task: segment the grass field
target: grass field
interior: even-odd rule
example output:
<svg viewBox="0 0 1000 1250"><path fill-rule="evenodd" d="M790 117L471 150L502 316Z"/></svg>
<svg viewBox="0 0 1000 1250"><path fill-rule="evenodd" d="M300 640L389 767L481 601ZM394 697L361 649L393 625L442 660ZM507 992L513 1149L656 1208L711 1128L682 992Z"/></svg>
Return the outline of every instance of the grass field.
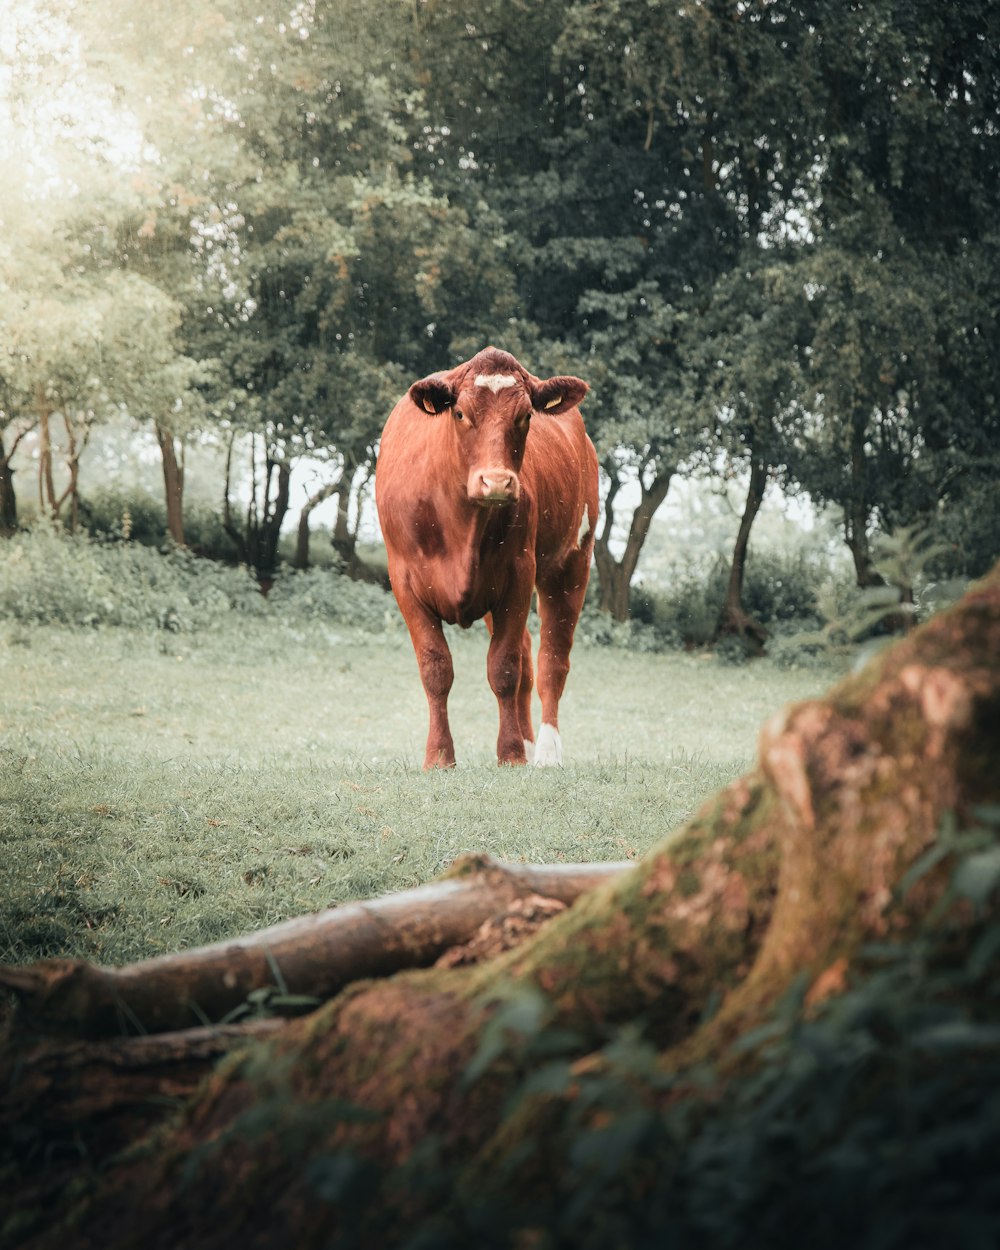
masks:
<svg viewBox="0 0 1000 1250"><path fill-rule="evenodd" d="M460 766L448 773L421 773L426 710L409 642L402 628L375 637L316 624L294 630L273 620L252 620L212 634L181 635L113 629L77 631L51 626L0 629L0 961L23 962L49 955L79 955L114 964L220 939L345 900L400 890L428 880L462 852L481 851L517 861L604 860L638 856L687 817L703 797L749 767L761 720L783 703L817 693L831 673L781 671L764 662L735 669L696 655L635 655L615 649L578 646L561 718L567 765L562 770L496 769L496 708L485 678L485 632L452 633L457 673L451 713Z"/></svg>

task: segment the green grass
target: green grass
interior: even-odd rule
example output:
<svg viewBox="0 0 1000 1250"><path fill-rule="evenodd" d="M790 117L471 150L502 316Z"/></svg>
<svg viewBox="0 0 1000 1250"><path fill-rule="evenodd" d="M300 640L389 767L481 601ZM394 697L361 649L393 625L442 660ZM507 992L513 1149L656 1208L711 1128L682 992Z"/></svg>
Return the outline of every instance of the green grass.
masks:
<svg viewBox="0 0 1000 1250"><path fill-rule="evenodd" d="M567 764L563 770L496 769L496 707L485 678L485 632L452 633L457 673L451 711L460 767L449 773L421 773L426 707L409 641L401 628L376 636L314 624L296 629L256 618L207 635L19 626L0 630L0 961L23 962L49 955L78 955L114 964L217 940L343 901L407 888L435 876L460 853L478 850L515 861L604 860L638 856L684 820L704 797L750 766L760 721L782 703L817 693L831 674L789 672L761 663L735 669L689 655L635 655L612 649L578 647L561 717Z"/></svg>

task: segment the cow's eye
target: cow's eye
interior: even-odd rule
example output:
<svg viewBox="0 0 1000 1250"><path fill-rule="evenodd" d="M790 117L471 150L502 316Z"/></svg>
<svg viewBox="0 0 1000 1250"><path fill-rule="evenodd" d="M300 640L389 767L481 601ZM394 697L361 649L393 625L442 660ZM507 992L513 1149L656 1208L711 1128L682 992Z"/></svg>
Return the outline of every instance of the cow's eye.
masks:
<svg viewBox="0 0 1000 1250"><path fill-rule="evenodd" d="M456 408L454 411L454 416L457 421L461 421L464 420L464 414L461 410Z"/></svg>

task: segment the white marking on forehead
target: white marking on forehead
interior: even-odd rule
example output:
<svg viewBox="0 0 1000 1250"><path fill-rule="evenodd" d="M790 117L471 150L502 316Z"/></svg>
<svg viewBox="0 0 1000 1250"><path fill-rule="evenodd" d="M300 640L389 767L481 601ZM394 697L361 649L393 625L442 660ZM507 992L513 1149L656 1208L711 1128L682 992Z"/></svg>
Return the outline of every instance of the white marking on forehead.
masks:
<svg viewBox="0 0 1000 1250"><path fill-rule="evenodd" d="M502 374L478 375L475 380L476 387L484 387L497 394L500 390L516 386L519 382L514 376Z"/></svg>

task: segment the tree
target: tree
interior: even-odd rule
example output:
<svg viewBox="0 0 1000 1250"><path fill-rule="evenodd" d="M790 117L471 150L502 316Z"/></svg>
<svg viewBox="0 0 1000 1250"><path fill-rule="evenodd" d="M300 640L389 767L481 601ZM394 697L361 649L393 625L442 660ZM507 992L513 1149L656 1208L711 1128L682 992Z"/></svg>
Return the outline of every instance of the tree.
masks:
<svg viewBox="0 0 1000 1250"><path fill-rule="evenodd" d="M986 1184L998 1130L989 1099L997 1073L994 1013L985 990L995 976L998 883L995 755L999 745L1000 567L988 581L821 699L790 708L764 726L758 767L709 801L683 829L513 949L471 966L460 963L353 985L303 1020L267 1026L257 1044L226 1059L158 1133L105 1161L74 1151L53 1175L42 1161L56 1157L59 1134L4 1084L19 1118L6 1134L7 1208L25 1245L132 1246L269 1244L278 1236L303 1245L512 1245L545 1234L566 1245L645 1244L667 1220L680 1245L736 1236L742 1245L769 1246L808 1219L814 1244L834 1247L863 1226L876 1244L923 1244L915 1232L990 1224L996 1215L996 1188ZM5 1069L23 1073L33 1039L15 1031L6 1042ZM845 1186L864 1183L864 1204L835 1201ZM145 1038L135 1055L162 1056L165 1041ZM79 1126L96 1143L97 1119ZM94 1107L113 1106L96 1087Z"/></svg>
<svg viewBox="0 0 1000 1250"><path fill-rule="evenodd" d="M163 453L169 527L177 542L183 541L181 510L183 473L176 439L190 423L194 402L190 387L198 369L178 342L179 304L164 279L164 255L173 263L186 253L190 210L197 199L177 177L179 148L196 130L200 157L219 156L192 82L195 54L211 43L215 65L220 64L219 10L206 15L202 5L177 5L164 23L129 0L114 0L72 11L44 0L14 0L5 32L16 50L0 143L4 218L18 234L18 247L0 254L0 315L5 325L4 411L15 439L2 456L6 525L16 515L9 461L27 426L39 429L40 500L44 511L59 517L66 502L75 516L80 456L94 422L127 404L135 416L153 421ZM67 486L57 485L53 420L58 417L65 429ZM161 57L149 58L145 41L162 36Z"/></svg>
<svg viewBox="0 0 1000 1250"><path fill-rule="evenodd" d="M702 457L717 469L720 453L733 472L747 471L746 500L734 544L727 587L716 629L716 636L735 635L753 649L762 649L767 631L744 611L742 594L751 530L771 480L790 487L789 464L795 463L789 452L804 421L801 374L802 361L808 357L811 333L802 278L791 249L770 248L762 251L756 270L732 271L719 280L699 327L706 414L709 420Z"/></svg>
<svg viewBox="0 0 1000 1250"><path fill-rule="evenodd" d="M869 549L872 530L936 520L942 506L955 509L967 482L972 491L996 423L996 334L980 297L983 281L996 283L995 199L1000 153L994 122L1000 96L996 41L1000 28L993 6L969 5L953 25L931 4L920 2L902 15L891 3L870 5L862 12L818 3L802 61L813 89L804 104L816 136L815 222L817 236L810 287L817 319L811 385L824 419L812 472L801 479L818 496L837 499L844 511L845 535L861 586L878 580Z"/></svg>

